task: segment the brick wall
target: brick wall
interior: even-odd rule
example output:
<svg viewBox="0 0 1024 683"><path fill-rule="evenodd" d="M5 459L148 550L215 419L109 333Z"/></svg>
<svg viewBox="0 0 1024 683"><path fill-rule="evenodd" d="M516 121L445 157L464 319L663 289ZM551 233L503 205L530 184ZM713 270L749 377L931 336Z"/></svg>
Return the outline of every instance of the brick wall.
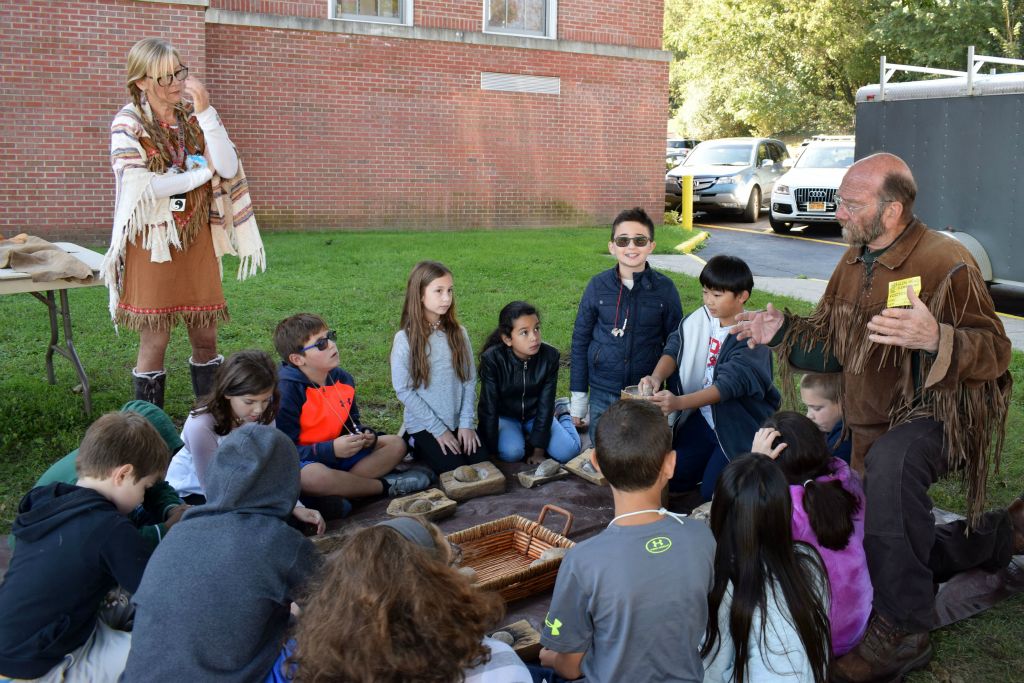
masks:
<svg viewBox="0 0 1024 683"><path fill-rule="evenodd" d="M257 216L263 228L436 227L577 224L605 223L621 208L638 204L659 216L663 199L662 149L667 102L667 63L561 52L310 31L281 30L204 23L204 8L123 0L18 0L2 4L4 77L0 82L6 147L0 167L0 235L27 232L99 245L108 241L114 194L108 155L110 118L127 99L123 85L124 59L133 42L148 35L166 36L178 46L184 62L206 83L246 166ZM556 76L562 80L559 96L481 91L480 71ZM327 8L323 1L211 0L213 8L266 12L285 11L304 16ZM479 0L418 0L416 21L433 16L448 29L470 19L465 7L479 10ZM559 33L570 29L572 1L560 2Z"/></svg>
<svg viewBox="0 0 1024 683"><path fill-rule="evenodd" d="M649 48L660 48L662 40L663 3L646 0L629 0L612 3L601 0L561 0L558 5L558 39L625 45ZM415 25L432 28L443 28L466 31L480 31L483 23L484 0L413 0ZM210 7L225 10L319 18L327 18L329 0L210 0Z"/></svg>
<svg viewBox="0 0 1024 683"><path fill-rule="evenodd" d="M560 39L611 44L621 44L647 48L660 49L662 44L664 7L662 2L652 2L648 0L622 0L613 3L602 0L575 1L563 0L558 6L558 31Z"/></svg>
<svg viewBox="0 0 1024 683"><path fill-rule="evenodd" d="M279 33L244 27L209 26L208 56L215 102L242 153L262 223L281 226L451 226L603 222L625 205L642 204L657 212L663 200L662 155L667 64L563 53L304 32ZM561 76L561 96L481 91L480 71ZM276 55L266 78L249 79L267 54Z"/></svg>
<svg viewBox="0 0 1024 683"><path fill-rule="evenodd" d="M483 24L483 0L414 0L414 24L432 28L444 28L467 31L481 31Z"/></svg>
<svg viewBox="0 0 1024 683"><path fill-rule="evenodd" d="M210 0L209 4L211 8L231 11L325 19L328 18L328 0Z"/></svg>

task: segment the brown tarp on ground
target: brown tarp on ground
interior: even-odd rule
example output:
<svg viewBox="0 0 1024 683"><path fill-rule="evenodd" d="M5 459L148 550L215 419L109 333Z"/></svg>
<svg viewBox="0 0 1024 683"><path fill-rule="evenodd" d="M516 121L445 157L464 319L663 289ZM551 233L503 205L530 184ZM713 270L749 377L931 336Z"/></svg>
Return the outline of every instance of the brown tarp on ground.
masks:
<svg viewBox="0 0 1024 683"><path fill-rule="evenodd" d="M519 514L535 521L544 504L553 503L574 514L574 522L569 534L571 540L579 542L603 530L614 516L612 496L608 488L593 485L575 476L526 489L520 485L515 473L533 468L522 464L500 463L499 467L507 478L506 493L473 499L460 504L454 515L437 523L446 534L512 514ZM940 587L937 596L935 630L986 610L1012 594L1024 591L1024 558L1018 557L1008 568L992 574L977 570L962 573ZM526 618L539 632L542 626L550 599L550 592L509 604L505 624ZM331 523L329 533L342 530L352 525L365 526L388 518L386 511L388 501L377 501L358 508L346 518ZM549 515L545 525L558 533L562 528L562 517ZM937 521L941 523L957 518L950 513L936 511ZM669 506L682 512L690 508L686 498Z"/></svg>
<svg viewBox="0 0 1024 683"><path fill-rule="evenodd" d="M506 475L506 493L475 498L459 504L454 515L436 523L447 534L513 514L518 514L535 521L544 505L550 503L563 508L574 515L574 520L568 536L572 541L579 542L596 534L606 527L614 515L610 488L593 485L573 475L528 489L521 487L515 473L534 468L523 464L498 463L498 467ZM526 619L539 631L544 619L550 599L550 591L539 595L514 602L508 605L505 623ZM366 526L389 518L386 512L388 501L381 500L358 507L347 518L330 522L328 534L354 526ZM565 522L562 516L549 513L545 523L546 527L561 534Z"/></svg>
<svg viewBox="0 0 1024 683"><path fill-rule="evenodd" d="M613 501L608 487L598 487L574 476L528 489L522 487L515 476L518 471L532 469L524 464L503 464L498 465L507 477L506 494L480 497L460 504L453 516L439 522L439 526L447 534L512 514L519 514L535 521L545 503L553 503L574 514L574 522L568 536L577 543L596 534L606 527L613 517ZM1017 557L1007 568L991 574L976 570L960 574L938 588L935 630L982 612L1013 594L1024 591L1024 557ZM339 533L352 527L366 526L388 518L386 511L389 500L377 500L357 507L347 518L330 522L328 534ZM550 599L549 592L509 604L505 624L525 618L540 632ZM6 571L10 551L6 543L0 543L0 571ZM561 533L563 521L560 516L549 515L545 526ZM943 522L953 518L949 513L936 511L937 520ZM684 501L672 508L687 507Z"/></svg>

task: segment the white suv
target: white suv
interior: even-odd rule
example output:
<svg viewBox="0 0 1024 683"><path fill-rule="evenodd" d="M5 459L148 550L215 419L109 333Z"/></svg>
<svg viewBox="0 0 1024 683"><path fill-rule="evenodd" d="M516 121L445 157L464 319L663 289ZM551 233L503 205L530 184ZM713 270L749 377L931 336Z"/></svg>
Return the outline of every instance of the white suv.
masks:
<svg viewBox="0 0 1024 683"><path fill-rule="evenodd" d="M795 223L834 223L836 211L835 195L847 169L854 162L854 139L850 137L813 141L806 146L791 169L777 181L772 191L769 220L772 229L777 233L788 233Z"/></svg>

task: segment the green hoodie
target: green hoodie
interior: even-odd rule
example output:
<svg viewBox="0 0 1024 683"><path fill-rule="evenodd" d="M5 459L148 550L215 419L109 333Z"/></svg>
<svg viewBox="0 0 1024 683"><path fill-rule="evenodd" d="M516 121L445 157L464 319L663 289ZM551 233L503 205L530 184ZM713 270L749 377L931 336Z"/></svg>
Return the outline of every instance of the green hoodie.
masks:
<svg viewBox="0 0 1024 683"><path fill-rule="evenodd" d="M134 511L129 515L130 520L137 526L145 540L154 548L167 532L163 523L169 511L184 502L166 481L159 481L147 490L141 508ZM121 411L137 412L147 419L157 430L169 449L172 455L184 445L177 429L171 419L162 409L147 401L133 400L122 406ZM36 482L35 488L56 482L75 484L78 478L75 465L78 449L75 449L53 464ZM13 535L9 539L9 547L14 547Z"/></svg>

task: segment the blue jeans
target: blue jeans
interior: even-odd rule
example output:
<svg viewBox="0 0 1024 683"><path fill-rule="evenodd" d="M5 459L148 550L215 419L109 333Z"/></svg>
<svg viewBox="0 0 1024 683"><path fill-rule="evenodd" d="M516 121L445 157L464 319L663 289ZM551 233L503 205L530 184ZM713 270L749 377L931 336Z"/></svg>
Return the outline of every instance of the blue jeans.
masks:
<svg viewBox="0 0 1024 683"><path fill-rule="evenodd" d="M526 454L526 438L533 428L534 418L524 422L499 415L498 457L504 462L517 462L523 460ZM565 463L580 453L581 440L570 416L566 414L558 418L552 418L549 441L546 448L548 455L559 462Z"/></svg>
<svg viewBox="0 0 1024 683"><path fill-rule="evenodd" d="M596 429L598 421L605 411L614 403L620 399L620 391L611 392L591 387L589 395L589 426L588 430L592 445L596 443Z"/></svg>
<svg viewBox="0 0 1024 683"><path fill-rule="evenodd" d="M688 491L699 487L702 498L706 501L711 500L718 477L729 461L722 448L716 435L699 409L693 411L684 423L676 429L673 439L673 447L676 452L676 469L669 485L671 491Z"/></svg>

